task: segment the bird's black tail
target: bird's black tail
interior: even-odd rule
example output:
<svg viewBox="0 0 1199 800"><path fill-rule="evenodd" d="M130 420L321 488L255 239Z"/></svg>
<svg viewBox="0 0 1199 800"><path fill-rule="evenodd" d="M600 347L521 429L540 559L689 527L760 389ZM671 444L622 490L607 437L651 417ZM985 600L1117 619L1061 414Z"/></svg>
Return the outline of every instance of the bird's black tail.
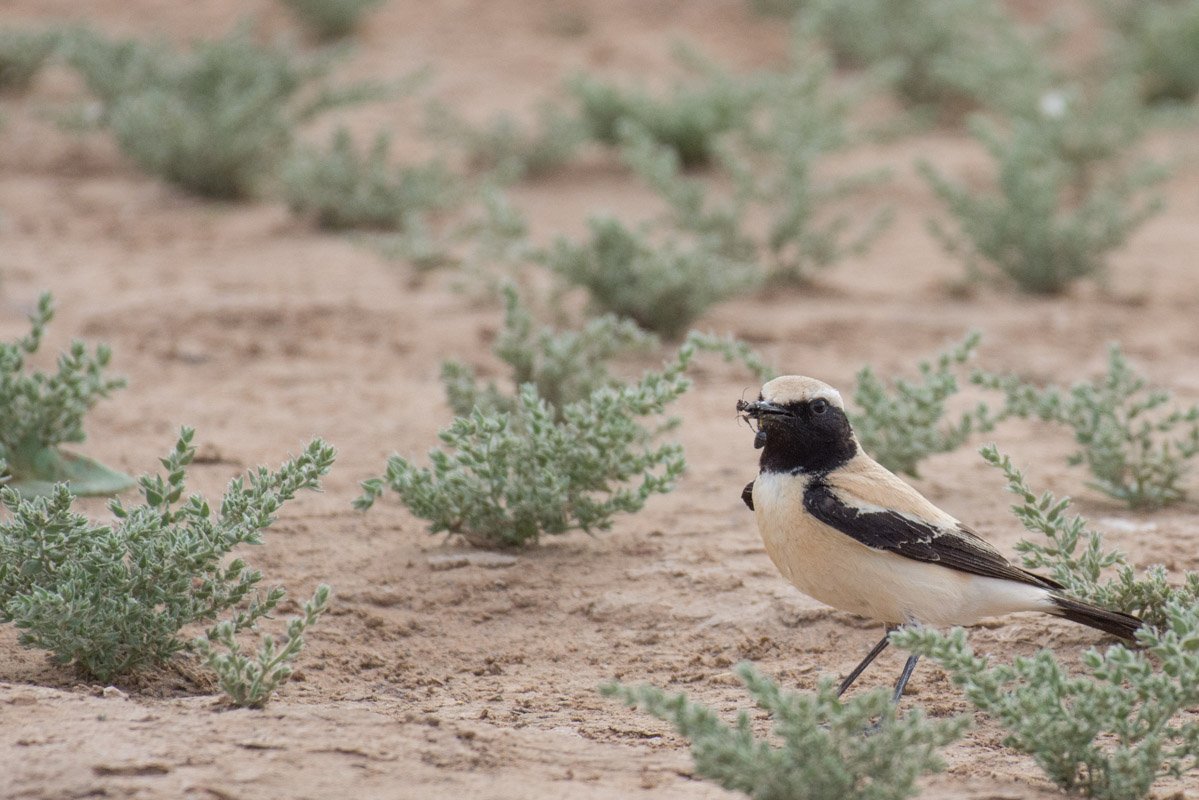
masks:
<svg viewBox="0 0 1199 800"><path fill-rule="evenodd" d="M1099 630L1126 640L1133 640L1135 632L1144 624L1136 616L1108 610L1064 595L1054 593L1051 597L1056 609L1050 613Z"/></svg>

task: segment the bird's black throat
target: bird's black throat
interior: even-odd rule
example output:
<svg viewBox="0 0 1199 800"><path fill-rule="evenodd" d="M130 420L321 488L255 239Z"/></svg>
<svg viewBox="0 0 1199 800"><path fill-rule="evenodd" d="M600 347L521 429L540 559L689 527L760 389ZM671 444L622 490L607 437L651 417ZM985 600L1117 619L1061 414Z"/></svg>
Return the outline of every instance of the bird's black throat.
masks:
<svg viewBox="0 0 1199 800"><path fill-rule="evenodd" d="M825 473L846 463L857 454L858 448L847 417L841 408L831 407L821 414L815 414L804 404L792 409L793 414L762 416L760 420L761 430L754 441L756 447L764 432L765 439L760 460L760 471L765 472L799 473Z"/></svg>

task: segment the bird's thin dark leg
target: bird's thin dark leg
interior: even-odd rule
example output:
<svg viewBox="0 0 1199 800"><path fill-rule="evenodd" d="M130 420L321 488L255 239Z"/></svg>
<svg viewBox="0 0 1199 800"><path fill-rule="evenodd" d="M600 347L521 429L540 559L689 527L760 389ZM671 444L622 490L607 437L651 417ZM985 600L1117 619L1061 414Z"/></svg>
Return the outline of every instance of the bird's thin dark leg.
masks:
<svg viewBox="0 0 1199 800"><path fill-rule="evenodd" d="M895 688L892 700L896 705L900 700L919 659L919 655L913 654L908 657Z"/></svg>
<svg viewBox="0 0 1199 800"><path fill-rule="evenodd" d="M885 650L889 643L889 636L894 628L888 625L884 636L867 655L842 682L838 688L837 693L838 698L843 695L873 661L880 654Z"/></svg>

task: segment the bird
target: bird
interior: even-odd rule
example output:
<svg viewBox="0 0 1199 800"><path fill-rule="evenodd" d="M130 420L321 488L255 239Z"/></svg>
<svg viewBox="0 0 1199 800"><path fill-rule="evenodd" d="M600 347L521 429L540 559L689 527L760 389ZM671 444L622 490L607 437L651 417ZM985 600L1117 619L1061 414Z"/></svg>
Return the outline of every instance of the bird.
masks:
<svg viewBox="0 0 1199 800"><path fill-rule="evenodd" d="M1108 610L1069 596L1060 583L1015 565L978 534L933 503L864 452L856 439L839 392L825 382L792 374L767 381L755 402L737 401L738 414L756 424L754 447L761 450L758 476L743 489L742 499L753 512L767 553L784 577L802 592L827 605L884 623L884 637L837 687L839 698L888 646L891 632L904 625L953 626L974 624L984 619L1016 611L1043 611L1130 641L1142 623L1136 616ZM898 703L917 664L918 655L911 654L902 669L892 699Z"/></svg>

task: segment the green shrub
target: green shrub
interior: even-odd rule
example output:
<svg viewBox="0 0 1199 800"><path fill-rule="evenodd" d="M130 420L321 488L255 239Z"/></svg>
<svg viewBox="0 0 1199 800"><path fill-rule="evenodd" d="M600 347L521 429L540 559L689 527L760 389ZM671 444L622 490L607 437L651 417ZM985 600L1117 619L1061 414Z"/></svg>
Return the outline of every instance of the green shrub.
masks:
<svg viewBox="0 0 1199 800"><path fill-rule="evenodd" d="M849 129L849 117L859 91L843 86L834 91L831 86L832 70L826 60L814 59L801 46L787 72L757 77L758 92L769 99L753 124L744 126L718 149L715 159L731 188L717 191L701 178L685 176L680 158L632 120L621 121L619 128L624 159L670 207L664 223L736 261L765 261L767 282L778 284L804 284L815 269L827 268L846 256L863 253L890 221L890 211L880 211L860 223L848 213L838 213L841 202L886 179L886 171L872 170L835 178L817 177L818 169L831 153L846 147L859 138ZM769 221L763 232L746 218L760 214Z"/></svg>
<svg viewBox="0 0 1199 800"><path fill-rule="evenodd" d="M915 383L902 379L895 380L894 396L889 394L886 383L877 377L869 365L857 372L854 399L857 409L851 414L854 431L863 449L890 470L918 477L917 464L927 456L956 449L973 433L991 431L997 421L981 402L974 411L963 413L955 424L941 425L946 413L945 404L947 399L958 392L958 383L954 368L972 358L981 338L980 333L972 332L960 344L938 355L935 362L923 361L918 365L922 381Z"/></svg>
<svg viewBox="0 0 1199 800"><path fill-rule="evenodd" d="M1122 244L1132 231L1161 208L1158 199L1140 200L1138 195L1164 177L1159 169L1148 164L1126 169L1113 163L1099 176L1093 166L1084 173L1060 151L1059 124L1051 119L1015 118L1006 137L980 119L972 120L971 131L986 147L997 168L997 192L977 193L945 177L928 162L922 162L919 169L958 224L958 234L951 233L934 220L929 226L948 251L964 258L969 278L976 279L981 275L977 262L984 258L1026 292L1044 294L1059 293L1080 278L1102 279L1107 269L1106 254Z"/></svg>
<svg viewBox="0 0 1199 800"><path fill-rule="evenodd" d="M385 0L281 0L284 4L314 32L322 38L331 39L348 36L358 28L365 13L381 5Z"/></svg>
<svg viewBox="0 0 1199 800"><path fill-rule="evenodd" d="M947 635L928 628L903 629L892 634L891 641L899 647L927 656L946 669L969 701L1005 728L1004 744L1030 755L1058 787L1101 800L1137 800L1148 795L1158 777L1178 777L1193 769L1199 757L1199 720L1181 714L1199 703L1199 608L1173 603L1166 609L1168 624L1162 631L1143 627L1136 636L1142 651L1115 644L1102 653L1092 649L1082 654L1086 675L1071 676L1047 649L1030 658L1016 658L1013 665L990 665L988 658L975 656L960 627Z"/></svg>
<svg viewBox="0 0 1199 800"><path fill-rule="evenodd" d="M937 749L959 738L969 724L967 717L930 721L916 708L900 716L887 691L881 689L840 701L832 678L822 678L814 695L782 692L777 685L746 663L735 668L757 704L772 720L774 737L766 739L755 736L750 714L740 710L735 727L725 722L710 708L690 702L683 693L671 696L650 685L634 688L612 683L601 687L601 692L672 723L680 734L690 740L697 775L758 800L895 800L916 795L915 781L924 774L945 768Z"/></svg>
<svg viewBox="0 0 1199 800"><path fill-rule="evenodd" d="M1013 466L1009 457L1000 455L993 444L979 451L990 465L1002 470L1008 482L1008 490L1022 499L1010 508L1027 530L1045 537L1045 541L1021 540L1015 547L1022 555L1024 567L1031 569L1051 568L1053 578L1063 585L1070 595L1113 610L1135 615L1151 626L1162 627L1168 623L1168 607L1173 603L1186 607L1194 606L1199 599L1199 572L1186 572L1181 587L1171 587L1165 568L1159 565L1149 568L1140 580L1122 552L1103 550L1102 533L1087 529L1087 521L1079 515L1067 517L1070 504L1069 498L1057 499L1048 491L1038 498L1025 482L1023 473ZM1103 580L1103 571L1114 567L1116 574L1114 578Z"/></svg>
<svg viewBox="0 0 1199 800"><path fill-rule="evenodd" d="M54 316L52 296L46 291L40 296L36 313L31 318L32 329L29 335L8 343L0 342L0 460L6 461L13 488L27 495L46 494L55 482L70 480L76 494L111 494L131 486L132 480L89 459L60 452L59 445L84 441L83 417L98 401L126 384L123 379L110 377L104 373L111 358L111 350L101 343L91 355L82 341L73 341L68 351L59 355L56 373L25 372L25 360L39 349L47 326Z"/></svg>
<svg viewBox="0 0 1199 800"><path fill-rule="evenodd" d="M384 94L379 86L359 84L343 89L331 89L326 81L335 53L301 60L282 45L262 46L255 43L249 30L242 26L224 38L197 42L190 53L176 55L163 46L130 41L115 41L85 30L72 35L67 56L106 107L102 119L111 127L121 148L140 168L199 195L220 198L239 198L253 194L276 169L291 147L296 126L331 108L376 98Z"/></svg>
<svg viewBox="0 0 1199 800"><path fill-rule="evenodd" d="M936 106L955 112L979 105L1000 109L1027 108L1047 83L1050 70L1031 41L1023 35L999 5L989 0L910 0L901 4L885 0L860 0L848 3L837 0L813 0L806 2L797 19L804 28L826 43L841 61L853 66L883 68L902 99L911 104Z"/></svg>
<svg viewBox="0 0 1199 800"><path fill-rule="evenodd" d="M737 362L744 366L762 383L767 382L778 375L773 367L764 360L761 354L751 349L748 343L737 339L731 334L721 336L711 333L704 333L692 330L688 333L683 347L691 347L698 351L720 354L726 363Z"/></svg>
<svg viewBox="0 0 1199 800"><path fill-rule="evenodd" d="M828 268L844 258L863 254L891 222L893 212L885 207L867 216L836 211L851 201L855 208L863 207L862 194L888 180L891 173L883 168L824 178L817 173L831 154L852 144L858 137L849 130L848 115L853 107L854 89L843 87L830 91L831 66L822 60L796 67L769 83L771 97L775 99L766 115L768 123L751 144L752 151L731 169L733 175L752 176L752 182L743 190L770 219L763 245L769 261L768 280L774 284L802 285L808 282L813 271Z"/></svg>
<svg viewBox="0 0 1199 800"><path fill-rule="evenodd" d="M537 127L533 130L524 129L511 115L501 114L476 128L442 104L434 103L429 106L427 127L432 135L458 143L464 150L470 167L477 170L493 172L506 181L540 177L550 173L571 159L589 135L584 125L555 105L545 104L540 107Z"/></svg>
<svg viewBox="0 0 1199 800"><path fill-rule="evenodd" d="M1199 93L1199 60L1194 56L1199 49L1199 3L1194 0L1178 0L1174 2L1140 2L1136 0L1102 0L1097 3L1114 29L1109 51L1117 69L1128 69L1138 77L1144 99L1153 103L1171 102L1188 103Z"/></svg>
<svg viewBox="0 0 1199 800"><path fill-rule="evenodd" d="M1148 389L1146 379L1132 371L1117 344L1110 346L1108 374L1093 383L1079 382L1067 392L1053 385L1041 390L1024 383L1016 376L1002 376L978 371L971 380L978 385L1005 392L1004 415L1039 419L1070 426L1080 450L1070 457L1070 464L1086 464L1095 480L1088 485L1135 508L1155 508L1184 500L1187 492L1180 484L1189 469L1189 460L1199 454L1199 405L1163 413L1163 407L1171 401L1170 392Z"/></svg>
<svg viewBox="0 0 1199 800"><path fill-rule="evenodd" d="M303 634L314 624L327 609L331 591L327 585L320 585L312 599L303 605L303 616L293 618L289 621L281 648L271 635L264 635L261 647L253 658L242 652L236 638L236 628L232 621L222 621L208 631L206 636L194 640L189 647L200 656L204 665L216 673L220 687L237 707L262 708L269 701L276 689L288 680L294 672L289 663L302 651L304 644Z"/></svg>
<svg viewBox="0 0 1199 800"><path fill-rule="evenodd" d="M646 229L632 230L615 218L593 218L589 220L591 240L577 245L561 237L543 257L547 266L572 284L587 288L596 309L631 319L644 328L670 338L678 337L713 304L745 291L756 283L756 269L751 265L734 261L702 242L687 247L671 239L660 245L653 244Z"/></svg>
<svg viewBox="0 0 1199 800"><path fill-rule="evenodd" d="M8 28L0 30L0 91L12 91L19 92L28 89L35 77L53 53L59 42L59 34L53 31L30 31Z"/></svg>
<svg viewBox="0 0 1199 800"><path fill-rule="evenodd" d="M414 515L430 522L430 533L445 531L461 535L473 545L514 547L538 542L540 537L580 529L587 532L609 529L614 513L639 511L651 495L669 492L686 466L679 443L652 444L654 431L641 420L661 413L690 386L683 374L696 349L684 345L676 359L657 372L646 372L636 384L600 385L583 398L555 408L538 395L535 384L522 384L512 413L475 411L457 419L439 435L445 448L430 450L431 469L418 467L397 454L389 458L385 475L362 482L364 492L354 506L365 511L390 487Z"/></svg>
<svg viewBox="0 0 1199 800"><path fill-rule="evenodd" d="M391 139L384 131L378 134L370 151L363 156L355 149L348 130L340 128L333 134L329 150L323 152L310 148L299 148L284 165L281 173L284 195L293 211L300 214L315 213L318 224L324 228L336 230L359 228L394 230L404 227L405 222L430 210L443 207L451 203L454 193L453 178L441 163L435 162L419 167L393 167L387 162Z"/></svg>
<svg viewBox="0 0 1199 800"><path fill-rule="evenodd" d="M1071 187L1075 194L1090 187L1119 165L1148 129L1149 115L1139 101L1136 81L1122 75L1100 81L1094 85L1067 84L1042 94L1036 108L1015 116L1023 118L1046 149L1066 164L1072 175Z"/></svg>
<svg viewBox="0 0 1199 800"><path fill-rule="evenodd" d="M87 89L102 105L100 121L105 121L120 98L156 81L158 74L171 57L169 46L161 40L145 41L137 39L116 39L84 26L78 26L65 30L62 42L62 50L67 62L82 78Z"/></svg>
<svg viewBox="0 0 1199 800"><path fill-rule="evenodd" d="M678 53L678 60L701 77L698 81L678 82L665 97L655 97L642 88L626 89L581 73L568 80L566 89L580 105L582 122L593 140L612 146L620 145L620 122L628 120L645 129L656 142L672 149L685 169L709 165L714 157L719 136L747 122L760 96L754 84L736 78L704 60L695 51L683 50Z"/></svg>
<svg viewBox="0 0 1199 800"><path fill-rule="evenodd" d="M454 192L455 197L464 199L464 213L455 216L452 224L435 225L424 215L409 215L402 233L362 235L365 241L375 247L387 258L404 260L423 271L450 265L460 267L464 278L458 288L482 286L487 298L491 299L511 277L512 269L530 265L540 251L529 239L527 222L523 213L494 182L485 179L482 183L464 185Z"/></svg>
<svg viewBox="0 0 1199 800"><path fill-rule="evenodd" d="M333 462L334 449L315 439L302 455L283 464L277 472L261 467L249 474L249 487L239 478L230 483L217 514L201 496L192 495L182 502L187 467L195 455L192 429L184 427L173 451L162 462L168 476L142 476L138 482L144 503L127 509L116 499L109 506L118 521L110 526L96 526L70 508L74 499L67 485L58 485L51 497L23 500L9 487L0 488L0 499L12 514L12 520L0 524L0 622L13 622L20 629L19 644L50 650L57 664L75 664L82 673L103 682L136 669L165 661L188 646L179 634L183 625L212 620L249 599L248 609L232 613L232 628L243 629L273 610L285 593L274 588L263 597L254 591L263 576L238 557L224 565L225 557L240 544L261 544L261 532L275 521L279 508L303 489L316 489Z"/></svg>
<svg viewBox="0 0 1199 800"><path fill-rule="evenodd" d="M452 360L442 361L441 375L449 404L456 417L468 417L476 408L486 414L516 411L520 386L533 384L539 397L554 409L586 399L599 388L618 383L608 372L607 363L621 353L646 350L658 343L656 338L644 332L634 323L609 315L588 321L580 332L556 331L550 328L535 330L532 316L521 304L515 289L509 284L502 288L505 304L504 324L493 351L511 370L512 393L501 391L493 381L482 388L468 365Z"/></svg>

